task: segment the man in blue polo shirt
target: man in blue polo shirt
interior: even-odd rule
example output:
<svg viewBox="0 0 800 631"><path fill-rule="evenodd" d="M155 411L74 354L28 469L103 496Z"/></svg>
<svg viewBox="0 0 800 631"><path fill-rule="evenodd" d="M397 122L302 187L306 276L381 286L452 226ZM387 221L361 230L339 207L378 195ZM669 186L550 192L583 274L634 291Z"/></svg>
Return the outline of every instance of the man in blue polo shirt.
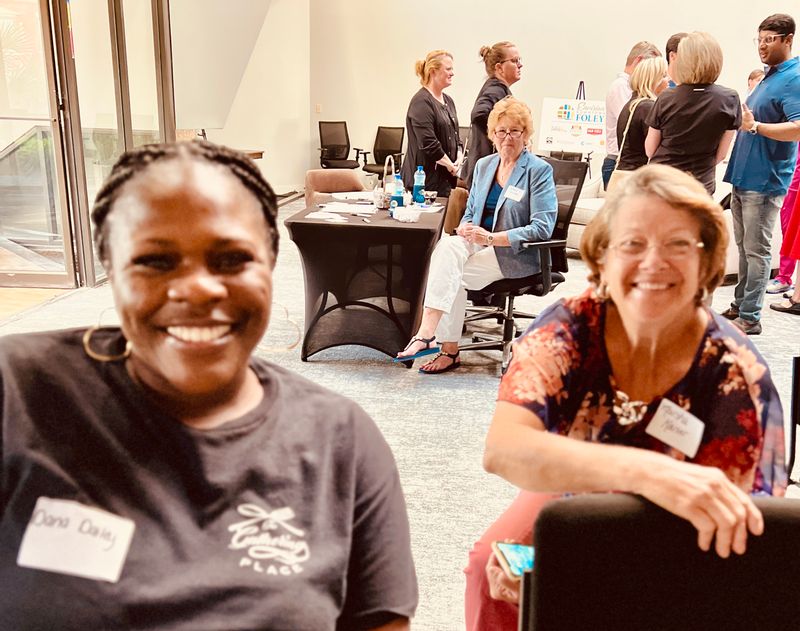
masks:
<svg viewBox="0 0 800 631"><path fill-rule="evenodd" d="M722 315L731 320L748 335L761 334L760 316L771 265L771 241L774 223L791 180L796 159L797 143L800 138L800 58L790 56L796 26L793 18L785 13L768 16L759 26L756 42L761 60L769 69L764 79L752 92L743 106L742 121L724 179L733 185L731 206L735 239L739 250L739 268L733 303Z"/></svg>

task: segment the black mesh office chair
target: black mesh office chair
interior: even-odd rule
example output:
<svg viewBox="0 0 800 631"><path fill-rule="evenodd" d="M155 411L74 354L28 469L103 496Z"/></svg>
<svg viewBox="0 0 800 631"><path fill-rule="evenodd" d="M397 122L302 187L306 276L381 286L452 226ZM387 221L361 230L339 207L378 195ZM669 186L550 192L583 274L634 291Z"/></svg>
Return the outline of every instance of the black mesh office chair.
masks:
<svg viewBox="0 0 800 631"><path fill-rule="evenodd" d="M320 151L320 164L322 168L337 168L354 169L360 166L358 160L349 160L350 142L346 121L319 121Z"/></svg>
<svg viewBox="0 0 800 631"><path fill-rule="evenodd" d="M404 127L391 127L379 126L377 130L376 136L373 148L373 152L366 151L359 149L355 149L357 156L362 153L364 163L363 170L371 174L382 175L386 158L390 155L394 156L395 170L399 172L402 159L402 151L405 129ZM371 152L374 156L374 162L369 162L368 157Z"/></svg>
<svg viewBox="0 0 800 631"><path fill-rule="evenodd" d="M589 167L586 162L563 161L545 157L546 161L552 166L558 204L558 212L552 238L546 241L525 243L524 247L536 248L540 257L540 273L522 278L498 280L471 295L476 301L487 306L469 307L465 323L495 317L503 326L502 337L475 334L473 342L459 347L459 351L480 350L499 350L503 352L502 371L505 372L511 357L511 345L517 334L514 318L535 318L533 314L515 311L514 302L516 297L523 295L545 296L565 279L563 274L569 270L566 254L566 241L571 219Z"/></svg>
<svg viewBox="0 0 800 631"><path fill-rule="evenodd" d="M800 502L792 499L765 497L753 499L764 517L765 527L762 536L748 536L746 553L722 559L714 551L704 552L697 547L697 532L690 523L637 496L622 494L597 494L557 500L544 507L535 522L535 568L523 578L519 629L525 631L591 629L612 629L616 631L685 631L775 629L796 629L800 620L800 600L797 596L797 578L800 574L800 548L797 544L797 534L800 530Z"/></svg>

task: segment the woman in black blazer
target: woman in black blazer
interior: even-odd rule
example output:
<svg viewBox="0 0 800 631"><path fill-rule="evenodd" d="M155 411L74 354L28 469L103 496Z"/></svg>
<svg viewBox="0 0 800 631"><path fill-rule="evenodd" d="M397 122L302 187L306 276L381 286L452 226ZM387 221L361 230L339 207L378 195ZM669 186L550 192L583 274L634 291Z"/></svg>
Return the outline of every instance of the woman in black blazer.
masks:
<svg viewBox="0 0 800 631"><path fill-rule="evenodd" d="M462 178L466 181L467 189L471 187L475 164L481 158L494 152L494 146L488 136L487 122L489 114L496 103L507 96L511 95L510 86L518 81L521 76L522 60L516 47L512 42L505 41L497 43L490 47L482 46L479 53L484 62L488 77L482 87L471 112L471 128Z"/></svg>

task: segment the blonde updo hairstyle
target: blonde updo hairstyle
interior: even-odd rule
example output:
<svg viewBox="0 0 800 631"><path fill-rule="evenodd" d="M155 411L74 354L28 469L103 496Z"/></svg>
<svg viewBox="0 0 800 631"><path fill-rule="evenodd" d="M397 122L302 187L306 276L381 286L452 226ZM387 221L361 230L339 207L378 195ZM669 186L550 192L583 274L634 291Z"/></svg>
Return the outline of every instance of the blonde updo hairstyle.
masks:
<svg viewBox="0 0 800 631"><path fill-rule="evenodd" d="M495 76L495 66L505 60L508 49L516 46L508 41L503 41L494 44L493 46L482 46L479 51L480 56L484 62L487 76Z"/></svg>
<svg viewBox="0 0 800 631"><path fill-rule="evenodd" d="M452 54L444 50L435 50L428 53L425 59L416 61L415 66L415 72L420 78L421 85L425 86L429 83L432 72L439 69L442 65L444 56L452 59Z"/></svg>
<svg viewBox="0 0 800 631"><path fill-rule="evenodd" d="M682 39L678 45L677 55L674 67L675 80L682 84L712 84L719 78L723 63L723 54L720 44L713 36L705 32L693 32Z"/></svg>
<svg viewBox="0 0 800 631"><path fill-rule="evenodd" d="M606 196L604 205L585 229L581 238L580 253L590 270L589 281L597 287L602 283L600 269L608 247L612 223L618 210L629 198L637 196L657 196L673 208L686 211L699 222L702 243L699 285L710 293L720 284L724 275L726 254L729 238L721 207L710 196L703 185L687 173L666 165L651 164L639 168ZM698 295L698 304L702 301Z"/></svg>
<svg viewBox="0 0 800 631"><path fill-rule="evenodd" d="M662 57L652 57L643 60L638 64L631 75L630 82L630 87L635 95L655 100L657 96L656 90L661 83L665 80L668 66L666 60Z"/></svg>
<svg viewBox="0 0 800 631"><path fill-rule="evenodd" d="M501 118L505 118L508 125L519 125L523 130L523 136L524 144L527 146L534 131L532 115L530 108L523 102L512 96L507 96L496 103L489 115L487 127L489 140L493 140L494 131Z"/></svg>

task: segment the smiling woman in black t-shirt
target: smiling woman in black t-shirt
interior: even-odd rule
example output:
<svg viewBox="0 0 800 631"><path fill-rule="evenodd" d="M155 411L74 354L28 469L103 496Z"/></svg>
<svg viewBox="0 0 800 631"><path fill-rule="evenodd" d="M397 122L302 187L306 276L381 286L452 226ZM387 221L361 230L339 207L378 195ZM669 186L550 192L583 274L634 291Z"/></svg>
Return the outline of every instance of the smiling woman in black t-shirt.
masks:
<svg viewBox="0 0 800 631"><path fill-rule="evenodd" d="M702 183L710 194L714 193L716 183L715 170L717 164L726 156L736 130L741 125L741 107L738 95L734 90L714 84L722 69L723 55L719 44L709 33L695 32L682 39L678 47L674 71L679 86L660 95L647 120L650 129L644 145L651 162L665 164L687 171Z"/></svg>
<svg viewBox="0 0 800 631"><path fill-rule="evenodd" d="M406 630L418 600L404 499L392 453L374 423L355 403L252 355L269 322L278 238L276 197L256 166L242 154L204 141L140 146L121 156L99 193L92 213L97 251L108 275L121 326L0 337L0 629L107 629L193 631L200 629L356 629Z"/></svg>

